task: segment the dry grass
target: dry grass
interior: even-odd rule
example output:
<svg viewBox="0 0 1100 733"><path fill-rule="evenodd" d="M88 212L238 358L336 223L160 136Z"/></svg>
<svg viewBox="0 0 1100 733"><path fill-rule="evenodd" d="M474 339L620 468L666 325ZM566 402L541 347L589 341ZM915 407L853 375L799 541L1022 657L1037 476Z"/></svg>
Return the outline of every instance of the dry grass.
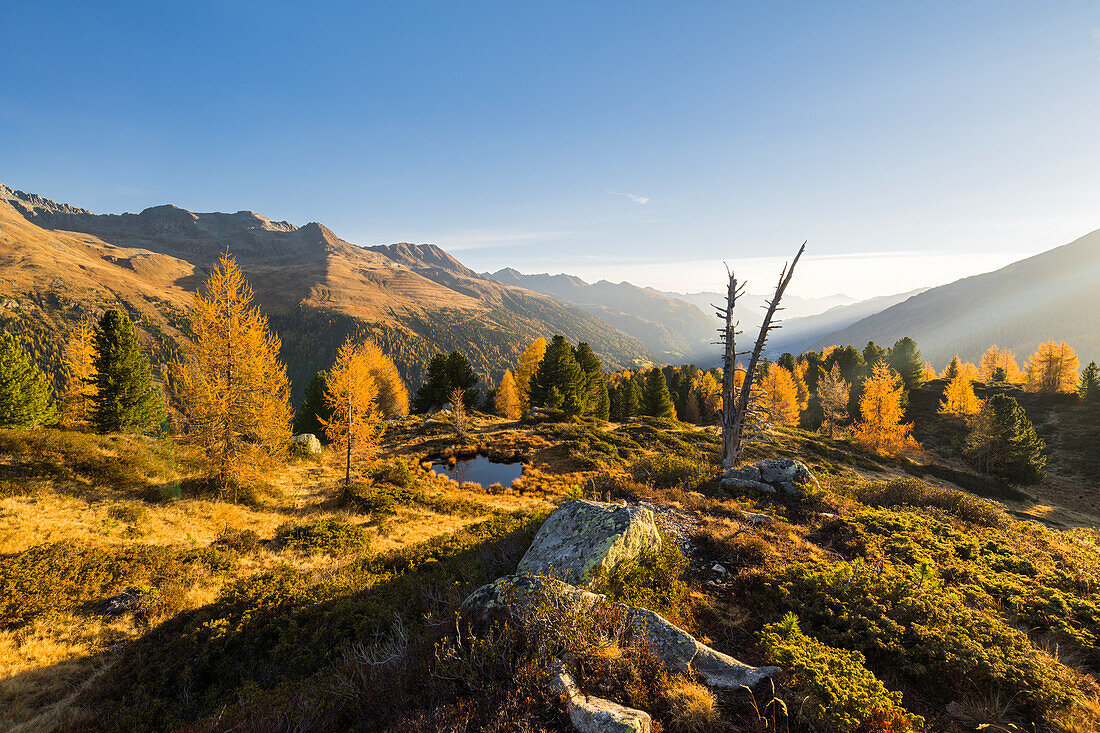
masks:
<svg viewBox="0 0 1100 733"><path fill-rule="evenodd" d="M661 692L662 699L669 709L668 718L670 730L688 733L712 730L720 723L721 716L717 706L717 698L707 687L682 677L671 677Z"/></svg>

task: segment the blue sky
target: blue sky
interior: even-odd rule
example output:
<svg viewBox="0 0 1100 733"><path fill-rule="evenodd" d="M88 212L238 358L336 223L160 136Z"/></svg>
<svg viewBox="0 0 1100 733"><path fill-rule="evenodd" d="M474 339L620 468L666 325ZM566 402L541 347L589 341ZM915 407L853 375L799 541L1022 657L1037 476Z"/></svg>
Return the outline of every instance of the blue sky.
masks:
<svg viewBox="0 0 1100 733"><path fill-rule="evenodd" d="M808 238L810 256L791 289L807 296L838 292L865 296L954 280L1069 241L1100 225L1100 4L1083 2L649 3L251 3L224 1L209 3L9 3L0 30L0 182L102 212L136 211L167 201L197 211L249 209L298 224L320 220L352 243L435 242L478 269L566 272L678 289L716 288L723 259L748 272L754 292L771 284L775 262Z"/></svg>

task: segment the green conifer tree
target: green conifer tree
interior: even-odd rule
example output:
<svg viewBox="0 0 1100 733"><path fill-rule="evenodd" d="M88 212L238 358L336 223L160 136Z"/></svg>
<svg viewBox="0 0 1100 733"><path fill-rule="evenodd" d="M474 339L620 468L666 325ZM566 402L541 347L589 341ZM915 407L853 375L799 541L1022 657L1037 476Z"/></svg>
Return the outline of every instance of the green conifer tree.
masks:
<svg viewBox="0 0 1100 733"><path fill-rule="evenodd" d="M908 336L894 343L887 355L887 363L901 378L906 390L917 389L923 382L923 357L914 340Z"/></svg>
<svg viewBox="0 0 1100 733"><path fill-rule="evenodd" d="M985 474L1005 480L1023 483L1036 483L1042 479L1045 466L1045 444L1022 408L1014 398L1003 394L994 394L987 399L981 410L972 420L970 433L967 438L966 454Z"/></svg>
<svg viewBox="0 0 1100 733"><path fill-rule="evenodd" d="M887 350L879 346L872 341L869 341L862 351L862 356L864 364L868 368L867 373L870 374L870 369L876 362L886 360L887 354Z"/></svg>
<svg viewBox="0 0 1100 733"><path fill-rule="evenodd" d="M328 373L323 370L317 372L311 380L305 391L303 400L295 414L293 428L296 434L308 433L313 434L323 443L328 443L327 433L324 428L324 423L332 420L333 412L331 406L325 398L328 387Z"/></svg>
<svg viewBox="0 0 1100 733"><path fill-rule="evenodd" d="M163 420L163 397L158 385L153 382L149 360L141 354L137 337L129 317L120 310L110 309L105 312L99 323L95 339L96 349L96 393L93 398L92 421L98 432L146 433L154 430Z"/></svg>
<svg viewBox="0 0 1100 733"><path fill-rule="evenodd" d="M413 408L415 412L423 413L441 406L448 401L451 390L447 374L448 356L440 353L434 355L430 361L424 380L413 399Z"/></svg>
<svg viewBox="0 0 1100 733"><path fill-rule="evenodd" d="M1082 399L1090 402L1095 401L1100 397L1100 371L1095 361L1091 361L1081 373L1079 388L1079 394Z"/></svg>
<svg viewBox="0 0 1100 733"><path fill-rule="evenodd" d="M572 347L561 335L556 335L551 341L531 383L531 399L533 404L538 404L548 407L555 407L552 403L560 397L560 408L568 415L578 415L583 413L586 391L586 375L577 360ZM551 390L557 390L552 400Z"/></svg>
<svg viewBox="0 0 1100 733"><path fill-rule="evenodd" d="M575 351L575 357L585 376L585 385L583 394L584 408L583 413L588 414L594 414L600 397L601 387L606 391L606 379L601 362L586 342L579 342Z"/></svg>
<svg viewBox="0 0 1100 733"><path fill-rule="evenodd" d="M606 380L601 380L599 384L598 392L595 406L592 412L592 416L598 420L607 422L610 418L610 398Z"/></svg>
<svg viewBox="0 0 1100 733"><path fill-rule="evenodd" d="M455 389L461 389L463 393L463 401L467 409L473 409L478 399L478 391L476 386L480 380L473 370L466 356L455 349L447 358L446 370L448 383L450 388L449 392Z"/></svg>
<svg viewBox="0 0 1100 733"><path fill-rule="evenodd" d="M0 331L0 427L31 427L51 422L55 415L49 384L46 378L30 360L18 339L8 331Z"/></svg>
<svg viewBox="0 0 1100 733"><path fill-rule="evenodd" d="M664 418L675 418L675 412L664 374L661 369L655 367L647 373L645 382L644 397L645 413L650 416Z"/></svg>
<svg viewBox="0 0 1100 733"><path fill-rule="evenodd" d="M626 381L623 385L626 391L623 402L624 410L624 417L628 418L643 415L645 411L644 404L644 389L636 376Z"/></svg>

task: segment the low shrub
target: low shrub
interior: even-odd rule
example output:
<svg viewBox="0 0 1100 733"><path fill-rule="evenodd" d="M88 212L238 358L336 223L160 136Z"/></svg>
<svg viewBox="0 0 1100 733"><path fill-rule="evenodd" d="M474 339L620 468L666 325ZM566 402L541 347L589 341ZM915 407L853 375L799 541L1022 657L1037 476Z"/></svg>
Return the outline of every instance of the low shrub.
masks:
<svg viewBox="0 0 1100 733"><path fill-rule="evenodd" d="M147 518L148 512L144 507L124 504L114 504L108 507L107 514L109 518L122 522L130 524L136 524Z"/></svg>
<svg viewBox="0 0 1100 733"><path fill-rule="evenodd" d="M816 729L840 733L860 733L864 731L899 733L923 728L923 718L907 713L902 706L902 693L887 690L880 680L864 666L863 654L829 646L806 635L800 629L797 615L788 612L782 620L764 627L760 636L772 662L781 666L790 676L791 681L806 698L800 711Z"/></svg>
<svg viewBox="0 0 1100 733"><path fill-rule="evenodd" d="M275 538L276 544L284 548L309 553L325 553L333 555L339 554L356 553L366 548L368 540L362 527L351 524L341 518L330 517L307 523L299 523L289 522L282 525L277 529Z"/></svg>
<svg viewBox="0 0 1100 733"><path fill-rule="evenodd" d="M855 498L868 505L882 507L910 506L919 507L935 507L966 521L990 527L1005 527L1010 517L1001 505L966 492L937 486L913 479L904 478L885 482L874 482L858 485L852 489Z"/></svg>
<svg viewBox="0 0 1100 733"><path fill-rule="evenodd" d="M259 535L254 531L250 529L239 530L226 527L217 537L211 545L217 548L235 551L241 553L249 553L258 547L260 543Z"/></svg>
<svg viewBox="0 0 1100 733"><path fill-rule="evenodd" d="M710 480L713 472L712 466L708 462L695 458L686 458L678 456L661 454L644 457L633 462L630 466L630 473L635 481L651 485L658 489L694 489Z"/></svg>
<svg viewBox="0 0 1100 733"><path fill-rule="evenodd" d="M671 535L661 532L661 549L645 551L635 559L618 563L610 572L598 571L588 585L595 592L604 594L611 600L656 611L673 619L683 619L689 590L683 579L683 574L688 565L688 561Z"/></svg>

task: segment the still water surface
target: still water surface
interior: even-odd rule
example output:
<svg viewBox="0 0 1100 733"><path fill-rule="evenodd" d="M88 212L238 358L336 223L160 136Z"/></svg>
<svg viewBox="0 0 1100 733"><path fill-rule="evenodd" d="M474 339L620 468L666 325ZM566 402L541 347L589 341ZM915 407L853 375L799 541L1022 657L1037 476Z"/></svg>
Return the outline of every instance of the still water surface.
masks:
<svg viewBox="0 0 1100 733"><path fill-rule="evenodd" d="M460 483L465 482L475 482L485 488L497 482L505 487L510 487L514 481L521 477L523 465L521 462L511 463L502 463L494 462L485 456L479 455L473 458L457 461L451 465L443 461L433 463L431 468L435 472Z"/></svg>

